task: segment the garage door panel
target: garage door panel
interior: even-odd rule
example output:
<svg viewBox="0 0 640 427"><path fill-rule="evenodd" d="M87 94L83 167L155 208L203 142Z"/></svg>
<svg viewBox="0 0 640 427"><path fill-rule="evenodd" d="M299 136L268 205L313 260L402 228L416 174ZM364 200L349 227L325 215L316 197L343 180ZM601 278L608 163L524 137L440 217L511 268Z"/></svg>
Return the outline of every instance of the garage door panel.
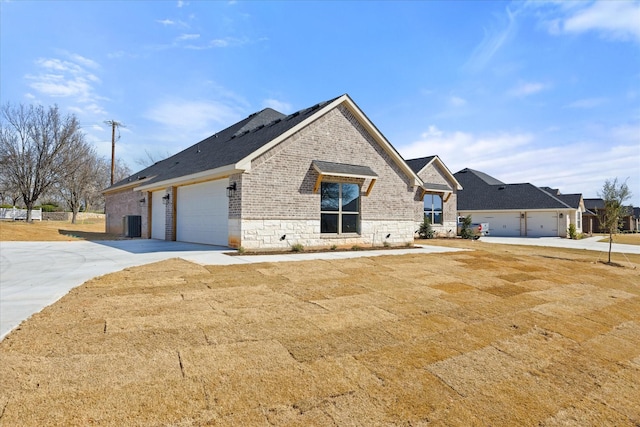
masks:
<svg viewBox="0 0 640 427"><path fill-rule="evenodd" d="M227 246L228 242L228 200L226 196L226 189L229 180L221 180L185 186L178 188L177 195L176 220L176 239L179 241Z"/></svg>
<svg viewBox="0 0 640 427"><path fill-rule="evenodd" d="M558 237L558 218L556 212L538 212L536 213L531 213L527 214L527 237Z"/></svg>
<svg viewBox="0 0 640 427"><path fill-rule="evenodd" d="M490 236L503 237L520 237L520 213L486 213L484 214L473 214L473 223L489 223L489 230Z"/></svg>
<svg viewBox="0 0 640 427"><path fill-rule="evenodd" d="M153 192L151 197L152 209L151 227L152 229L151 237L154 239L158 239L165 240L166 212L166 206L162 202L162 198L165 194L164 190Z"/></svg>

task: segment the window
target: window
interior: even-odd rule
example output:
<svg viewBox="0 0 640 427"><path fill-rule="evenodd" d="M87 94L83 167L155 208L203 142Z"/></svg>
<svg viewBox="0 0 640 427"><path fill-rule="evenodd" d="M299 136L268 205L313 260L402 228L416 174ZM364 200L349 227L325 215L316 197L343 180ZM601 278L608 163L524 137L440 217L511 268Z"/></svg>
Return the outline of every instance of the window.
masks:
<svg viewBox="0 0 640 427"><path fill-rule="evenodd" d="M577 228L580 229L581 229L582 215L581 211L578 211L577 214Z"/></svg>
<svg viewBox="0 0 640 427"><path fill-rule="evenodd" d="M321 233L332 233L336 234L349 233L359 233L360 188L358 184L340 183L323 183L321 185Z"/></svg>
<svg viewBox="0 0 640 427"><path fill-rule="evenodd" d="M424 194L424 217L429 219L432 224L443 224L443 209L442 198L440 195L430 194Z"/></svg>

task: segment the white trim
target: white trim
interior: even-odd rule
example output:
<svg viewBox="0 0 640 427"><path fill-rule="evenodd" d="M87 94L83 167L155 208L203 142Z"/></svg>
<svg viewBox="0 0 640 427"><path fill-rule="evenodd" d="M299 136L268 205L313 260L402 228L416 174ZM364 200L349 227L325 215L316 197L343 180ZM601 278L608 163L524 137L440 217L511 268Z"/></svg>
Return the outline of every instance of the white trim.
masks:
<svg viewBox="0 0 640 427"><path fill-rule="evenodd" d="M225 178L233 174L245 172L241 169L238 169L232 164L213 169L162 181L152 183L135 188L134 191L152 191L173 186L180 186L193 184L201 182Z"/></svg>

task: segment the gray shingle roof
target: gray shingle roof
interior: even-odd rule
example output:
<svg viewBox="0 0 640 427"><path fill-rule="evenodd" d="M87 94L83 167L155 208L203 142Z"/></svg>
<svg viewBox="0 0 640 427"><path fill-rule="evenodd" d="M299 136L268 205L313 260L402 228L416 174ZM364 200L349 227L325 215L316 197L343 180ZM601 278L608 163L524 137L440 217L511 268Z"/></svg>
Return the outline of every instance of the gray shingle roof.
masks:
<svg viewBox="0 0 640 427"><path fill-rule="evenodd" d="M507 210L530 209L558 209L577 208L579 201L573 206L573 197L581 195L567 195L567 201L572 201L570 205L540 188L528 183L514 184L506 184L484 173L470 169L464 169L453 175L464 188L458 192L457 200L458 210Z"/></svg>
<svg viewBox="0 0 640 427"><path fill-rule="evenodd" d="M427 164L437 156L428 156L426 157L418 158L414 159L406 160L406 162L409 166L416 174L422 170Z"/></svg>
<svg viewBox="0 0 640 427"><path fill-rule="evenodd" d="M311 116L321 108L338 98L330 100L299 111L287 116L272 109L268 108L253 114L244 119L172 156L142 170L135 173L109 188L117 187L149 177L154 177L144 183L145 185L206 171L236 163Z"/></svg>

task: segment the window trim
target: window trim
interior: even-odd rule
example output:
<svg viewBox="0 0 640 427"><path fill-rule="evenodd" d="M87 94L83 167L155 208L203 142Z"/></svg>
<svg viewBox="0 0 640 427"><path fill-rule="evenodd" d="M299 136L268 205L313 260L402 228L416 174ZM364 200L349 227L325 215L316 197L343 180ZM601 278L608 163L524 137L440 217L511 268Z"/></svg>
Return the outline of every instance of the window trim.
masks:
<svg viewBox="0 0 640 427"><path fill-rule="evenodd" d="M429 218L431 225L444 225L444 205L445 201L442 194L426 193L423 198L423 218ZM435 210L434 207L433 198L434 196L439 197L441 206L439 211ZM424 203L427 201L427 197L429 197L431 201L431 207L428 211ZM436 213L440 213L440 222L435 222L434 220Z"/></svg>
<svg viewBox="0 0 640 427"><path fill-rule="evenodd" d="M340 182L323 181L320 186L320 234L324 236L334 236L357 235L361 235L361 214L362 192L362 186L358 183L338 181ZM322 186L326 184L335 184L339 186L338 199L338 209L330 211L326 210L322 210ZM358 189L358 211L343 211L343 185L355 185ZM322 214L327 215L337 215L338 219L337 228L337 232L322 232ZM343 215L357 216L356 223L357 232L342 232L343 220Z"/></svg>

